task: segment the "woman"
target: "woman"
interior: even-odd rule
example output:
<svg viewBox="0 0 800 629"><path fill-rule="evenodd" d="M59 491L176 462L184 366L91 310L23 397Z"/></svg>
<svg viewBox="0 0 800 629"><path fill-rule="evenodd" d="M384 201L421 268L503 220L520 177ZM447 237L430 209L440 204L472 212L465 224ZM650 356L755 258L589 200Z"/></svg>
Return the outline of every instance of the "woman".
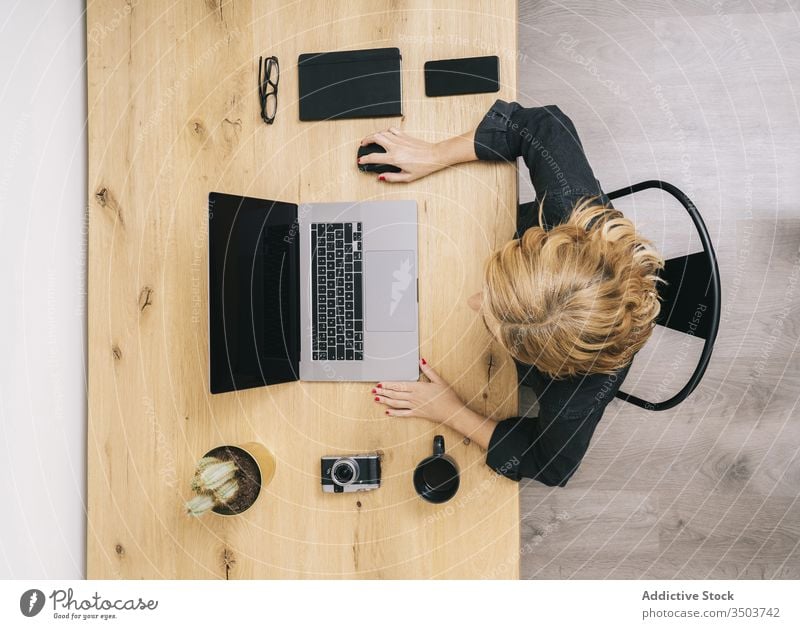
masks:
<svg viewBox="0 0 800 629"><path fill-rule="evenodd" d="M521 155L528 167L539 203L535 213L533 203L520 206L517 237L488 258L483 291L469 299L470 305L481 313L490 332L517 362L522 384L534 387L540 406L538 418L511 418L500 421L473 413L423 358L419 365L429 382L381 382L373 390L375 401L386 406L388 416L414 416L445 424L488 450L486 464L511 479L532 478L550 486L565 486L581 462L599 420L627 374L633 356L648 339L659 310L655 281L664 261L611 204L593 174L572 121L555 106L530 108L498 100L474 131L434 144L411 137L394 128L366 137L361 144L377 142L387 151L362 157L360 163L388 163L400 167L402 172L379 175L383 182L410 182L451 165L476 160L514 160Z"/></svg>

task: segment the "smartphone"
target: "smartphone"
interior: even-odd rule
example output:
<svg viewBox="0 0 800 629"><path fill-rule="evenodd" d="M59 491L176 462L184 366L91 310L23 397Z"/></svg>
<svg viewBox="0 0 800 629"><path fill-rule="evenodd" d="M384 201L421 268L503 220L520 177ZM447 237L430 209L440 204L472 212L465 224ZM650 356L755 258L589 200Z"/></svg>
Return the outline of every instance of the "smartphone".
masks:
<svg viewBox="0 0 800 629"><path fill-rule="evenodd" d="M424 64L425 88L426 96L433 97L477 93L499 92L499 58L495 56L465 58L429 61Z"/></svg>

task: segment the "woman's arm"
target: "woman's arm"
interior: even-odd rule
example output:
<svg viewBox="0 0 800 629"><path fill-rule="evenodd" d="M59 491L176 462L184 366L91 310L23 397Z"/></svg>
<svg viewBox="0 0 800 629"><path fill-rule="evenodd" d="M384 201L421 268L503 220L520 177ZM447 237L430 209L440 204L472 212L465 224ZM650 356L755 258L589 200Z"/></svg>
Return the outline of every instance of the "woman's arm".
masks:
<svg viewBox="0 0 800 629"><path fill-rule="evenodd" d="M531 478L549 486L565 486L579 466L586 452L599 419L602 415L602 410L583 413L565 413L542 407L537 418L517 417L498 422L489 444L486 461L487 465L510 479L519 481L523 478Z"/></svg>
<svg viewBox="0 0 800 629"><path fill-rule="evenodd" d="M577 202L586 196L598 196L601 202L609 203L592 171L575 126L570 118L558 106L523 107L517 103L497 100L484 117L475 132L475 149L478 159L511 161L522 157L527 167L538 200L543 202L544 228L551 227L566 220Z"/></svg>
<svg viewBox="0 0 800 629"><path fill-rule="evenodd" d="M410 182L452 165L477 160L474 145L474 130L437 143L430 143L408 135L397 128L393 127L385 131L379 132L365 138L361 142L362 146L372 143L377 143L385 149L387 153L371 153L358 159L359 164L377 163L394 165L402 169L400 173L386 173L379 175L378 180L392 182Z"/></svg>
<svg viewBox="0 0 800 629"><path fill-rule="evenodd" d="M359 163L387 163L400 167L402 172L381 174L379 180L390 182L410 182L452 165L476 160L513 161L522 156L528 169L538 199L544 202L545 226L558 224L568 216L577 201L586 196L598 196L603 203L610 204L593 173L572 120L556 106L533 107L525 108L516 103L497 100L474 130L438 143L430 143L414 138L395 128L374 134L362 140L362 146L375 141L386 149L386 153L374 153L360 158Z"/></svg>
<svg viewBox="0 0 800 629"><path fill-rule="evenodd" d="M444 380L428 365L425 359L420 359L420 369L430 382L388 382L378 383L372 391L375 402L385 405L387 415L398 417L412 416L447 425L486 449L498 422L470 410Z"/></svg>
<svg viewBox="0 0 800 629"><path fill-rule="evenodd" d="M372 391L375 401L386 406L387 415L398 417L418 417L448 426L487 450L486 463L500 474L517 481L523 478L532 478L550 486L564 486L577 468L587 449L599 417L596 412L566 414L542 408L538 418L514 418L498 421L483 416L469 409L443 379L422 359L419 366L430 382L380 382Z"/></svg>

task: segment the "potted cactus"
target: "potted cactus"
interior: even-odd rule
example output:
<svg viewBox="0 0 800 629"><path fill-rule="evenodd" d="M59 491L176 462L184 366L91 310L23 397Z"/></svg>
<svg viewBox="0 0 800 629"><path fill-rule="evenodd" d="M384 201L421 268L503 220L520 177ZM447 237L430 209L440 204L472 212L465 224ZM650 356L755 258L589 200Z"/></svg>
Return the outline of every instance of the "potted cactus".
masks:
<svg viewBox="0 0 800 629"><path fill-rule="evenodd" d="M210 511L220 515L234 515L244 512L254 504L262 488L267 486L274 475L275 465L274 455L265 447L257 443L249 443L238 446L220 446L211 450L204 455L197 464L191 486L196 495L185 503L186 513L197 518Z"/></svg>

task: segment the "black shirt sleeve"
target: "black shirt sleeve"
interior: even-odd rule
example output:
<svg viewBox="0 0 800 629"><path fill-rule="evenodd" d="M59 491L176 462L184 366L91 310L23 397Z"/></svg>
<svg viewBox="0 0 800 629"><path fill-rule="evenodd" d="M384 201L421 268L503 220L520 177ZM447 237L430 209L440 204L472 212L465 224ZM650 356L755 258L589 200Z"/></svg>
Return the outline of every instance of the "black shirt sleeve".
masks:
<svg viewBox="0 0 800 629"><path fill-rule="evenodd" d="M592 436L608 405L615 397L630 370L630 364L611 374L595 374L560 380L553 380L542 376L532 367L519 364L522 383L532 386L539 400L540 410L538 418L511 418L498 423L490 439L486 463L496 471L512 480L531 478L550 486L565 486L579 466L589 446Z"/></svg>
<svg viewBox="0 0 800 629"><path fill-rule="evenodd" d="M478 159L512 161L519 157L523 158L528 168L538 201L544 199L543 212L545 229L564 222L577 202L583 197L599 196L601 203L610 203L594 175L574 125L569 117L556 106L524 108L517 103L497 100L477 127L474 139L474 147Z"/></svg>
<svg viewBox="0 0 800 629"><path fill-rule="evenodd" d="M496 471L510 479L518 481L524 478L531 478L549 486L564 487L577 469L586 452L602 411L572 412L558 412L542 407L538 418L512 418L499 422L490 439L486 463Z"/></svg>

